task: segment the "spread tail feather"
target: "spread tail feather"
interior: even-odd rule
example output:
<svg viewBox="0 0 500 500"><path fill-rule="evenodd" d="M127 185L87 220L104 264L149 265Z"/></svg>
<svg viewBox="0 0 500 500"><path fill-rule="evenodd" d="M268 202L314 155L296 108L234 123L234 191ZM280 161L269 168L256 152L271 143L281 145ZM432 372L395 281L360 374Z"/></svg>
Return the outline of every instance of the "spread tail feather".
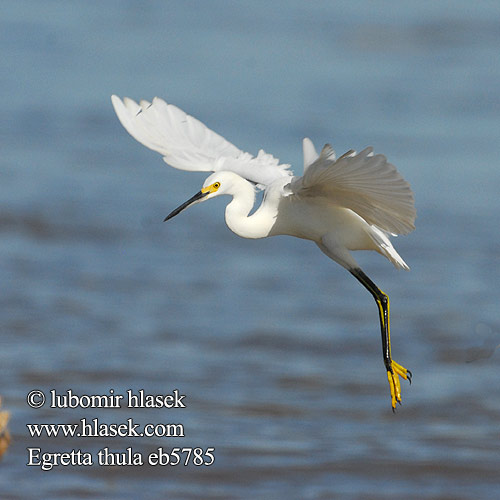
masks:
<svg viewBox="0 0 500 500"><path fill-rule="evenodd" d="M388 237L386 233L374 225L370 225L372 231L369 232L370 237L371 237L378 248L379 253L380 253L384 256L398 269L400 268L405 270L409 270L410 268L398 253L393 246Z"/></svg>

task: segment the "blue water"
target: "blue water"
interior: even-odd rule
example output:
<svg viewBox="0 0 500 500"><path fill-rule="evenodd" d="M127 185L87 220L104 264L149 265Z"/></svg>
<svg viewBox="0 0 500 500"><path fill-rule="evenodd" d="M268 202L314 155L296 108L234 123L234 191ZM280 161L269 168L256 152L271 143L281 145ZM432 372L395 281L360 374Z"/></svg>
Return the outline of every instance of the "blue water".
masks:
<svg viewBox="0 0 500 500"><path fill-rule="evenodd" d="M500 138L500 8L497 2L167 2L20 2L3 3L0 18L0 90L3 97L0 124L0 348L2 409L10 411L11 444L0 464L0 498L49 498L422 499L490 499L500 486L499 298L500 262L498 143ZM319 146L330 141L338 153L371 145L390 159L414 188L418 213L417 231L394 242L412 272L398 272L378 255L356 255L364 270L391 297L393 356L414 372L413 385L403 384L403 405L392 415L382 360L375 303L360 285L309 243L284 237L258 241L241 240L224 226L224 199L194 207L165 225L162 218L198 190L206 175L176 171L128 136L115 117L109 98L112 93L137 99L161 96L197 117L238 146L255 154L262 147L301 172L301 139L307 135ZM27 465L27 446L49 451L85 450L94 453L106 446L118 451L130 447L146 455L160 446L215 447L215 464L209 467L56 467L48 473ZM120 395L131 389L166 395L176 388L186 395L186 409L29 409L25 396L33 389L108 395L111 387ZM30 438L26 423L74 423L84 416L110 422L183 423L185 438Z"/></svg>

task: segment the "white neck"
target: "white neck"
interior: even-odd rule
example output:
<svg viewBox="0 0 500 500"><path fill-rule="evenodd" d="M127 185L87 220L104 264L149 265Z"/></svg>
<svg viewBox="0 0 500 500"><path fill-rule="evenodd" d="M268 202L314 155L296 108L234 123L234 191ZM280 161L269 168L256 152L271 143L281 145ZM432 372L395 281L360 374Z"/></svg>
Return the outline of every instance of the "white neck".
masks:
<svg viewBox="0 0 500 500"><path fill-rule="evenodd" d="M267 210L263 203L259 208L252 216L248 216L254 205L255 201L255 191L252 185L247 181L240 178L239 182L235 183L232 191L233 199L226 207L225 216L226 223L231 230L238 235L245 238L262 238L268 236L274 224L275 220L272 213Z"/></svg>

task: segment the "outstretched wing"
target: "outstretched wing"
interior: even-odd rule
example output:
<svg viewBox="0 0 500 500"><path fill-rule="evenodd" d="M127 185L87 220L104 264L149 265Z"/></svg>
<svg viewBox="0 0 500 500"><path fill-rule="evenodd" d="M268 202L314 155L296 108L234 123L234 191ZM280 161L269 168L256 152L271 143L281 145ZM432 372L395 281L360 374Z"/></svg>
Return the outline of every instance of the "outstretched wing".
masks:
<svg viewBox="0 0 500 500"><path fill-rule="evenodd" d="M218 134L206 127L203 123L174 106L155 96L151 103L143 100L139 104L128 98L120 99L114 94L111 99L116 113L124 128L138 141L147 147L162 154L166 163L178 169L194 171L217 171L226 170L234 172L250 181L265 186L279 178L292 176L289 165L279 164L279 160L261 150L256 157L242 151Z"/></svg>
<svg viewBox="0 0 500 500"><path fill-rule="evenodd" d="M359 153L349 151L338 159L330 145L325 145L318 159L306 169L303 177L294 179L290 186L293 195L304 197L325 197L333 204L352 210L368 222L392 234L407 234L413 230L416 213L413 194L408 184L392 164L388 163L386 157L380 154L374 155L370 146Z"/></svg>

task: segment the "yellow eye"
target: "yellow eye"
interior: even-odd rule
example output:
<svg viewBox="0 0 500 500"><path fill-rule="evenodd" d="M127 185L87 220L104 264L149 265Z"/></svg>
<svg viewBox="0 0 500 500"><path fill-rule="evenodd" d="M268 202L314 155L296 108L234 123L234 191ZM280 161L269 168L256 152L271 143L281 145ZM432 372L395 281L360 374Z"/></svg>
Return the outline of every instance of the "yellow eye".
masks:
<svg viewBox="0 0 500 500"><path fill-rule="evenodd" d="M220 187L220 183L219 182L215 182L213 185L214 190L215 189L218 189Z"/></svg>

